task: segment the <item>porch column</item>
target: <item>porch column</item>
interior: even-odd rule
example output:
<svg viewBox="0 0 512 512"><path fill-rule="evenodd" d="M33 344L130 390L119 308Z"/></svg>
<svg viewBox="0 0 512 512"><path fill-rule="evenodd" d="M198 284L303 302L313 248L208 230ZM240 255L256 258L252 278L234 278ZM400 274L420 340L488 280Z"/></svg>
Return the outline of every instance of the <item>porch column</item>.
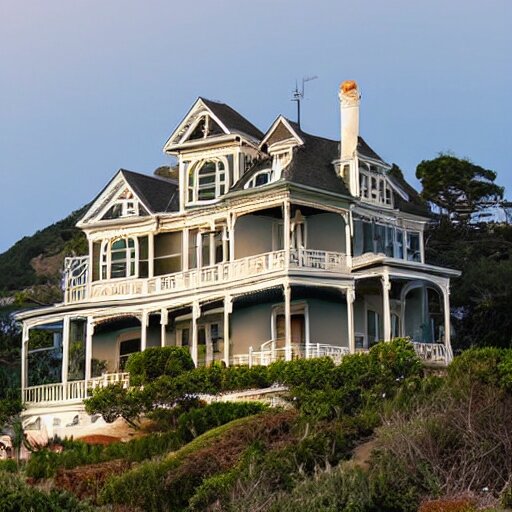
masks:
<svg viewBox="0 0 512 512"><path fill-rule="evenodd" d="M141 352L145 350L146 349L147 341L147 329L149 317L149 315L147 311L143 311L142 313L141 320Z"/></svg>
<svg viewBox="0 0 512 512"><path fill-rule="evenodd" d="M87 291L87 297L91 297L91 291L93 279L94 271L94 245L93 240L89 238L88 241L88 248L89 252L88 257L87 282L86 281ZM97 271L101 274L100 270Z"/></svg>
<svg viewBox="0 0 512 512"><path fill-rule="evenodd" d="M291 327L291 289L289 284L284 284L284 295L285 317L285 359L289 362L292 358L292 350Z"/></svg>
<svg viewBox="0 0 512 512"><path fill-rule="evenodd" d="M235 227L237 219L236 214L232 214L228 219L228 223L227 230L228 228L229 250L229 261L235 261Z"/></svg>
<svg viewBox="0 0 512 512"><path fill-rule="evenodd" d="M290 234L291 230L290 215L290 202L286 199L283 204L283 235L285 258L285 270L289 270L290 260Z"/></svg>
<svg viewBox="0 0 512 512"><path fill-rule="evenodd" d="M25 395L24 397L25 390L28 386L28 356L29 334L29 328L24 321L23 325L22 336L21 359L21 382L22 402L25 402Z"/></svg>
<svg viewBox="0 0 512 512"><path fill-rule="evenodd" d="M352 265L352 238L351 221L350 214L341 214L345 224L345 231L346 253L346 266L351 269Z"/></svg>
<svg viewBox="0 0 512 512"><path fill-rule="evenodd" d="M186 272L189 268L189 228L185 228L182 232L182 270Z"/></svg>
<svg viewBox="0 0 512 512"><path fill-rule="evenodd" d="M444 330L445 328L444 342L446 349L448 360L449 363L453 357L451 345L451 327L450 304L450 288L449 283L442 287L443 292L444 314Z"/></svg>
<svg viewBox="0 0 512 512"><path fill-rule="evenodd" d="M383 337L384 341L391 341L391 326L390 307L389 294L391 287L391 282L387 273L382 276L381 280L382 284L383 304Z"/></svg>
<svg viewBox="0 0 512 512"><path fill-rule="evenodd" d="M62 350L62 365L61 380L63 384L66 384L68 380L69 356L69 352L70 318L66 315L63 320ZM66 400L66 393L65 398Z"/></svg>
<svg viewBox="0 0 512 512"><path fill-rule="evenodd" d="M200 305L197 301L192 303L192 337L191 356L196 367L197 367L198 363L198 336L197 321L200 316Z"/></svg>
<svg viewBox="0 0 512 512"><path fill-rule="evenodd" d="M199 228L196 237L196 260L197 266L196 264L197 272L197 283L198 285L200 281L201 269L203 265L202 258L202 234L200 229Z"/></svg>
<svg viewBox="0 0 512 512"><path fill-rule="evenodd" d="M150 232L148 236L148 277L153 279L154 275L154 233Z"/></svg>
<svg viewBox="0 0 512 512"><path fill-rule="evenodd" d="M355 344L354 321L354 309L353 304L355 300L355 287L346 288L347 317L348 344L350 353L355 353L356 349Z"/></svg>
<svg viewBox="0 0 512 512"><path fill-rule="evenodd" d="M230 315L232 312L233 306L233 302L231 296L225 296L224 301L224 320L223 329L224 351L224 361L226 366L229 366L230 362L230 331L229 327Z"/></svg>
<svg viewBox="0 0 512 512"><path fill-rule="evenodd" d="M160 313L161 317L160 321L161 327L161 347L165 347L166 337L166 327L168 324L168 311L166 308L162 308Z"/></svg>
<svg viewBox="0 0 512 512"><path fill-rule="evenodd" d="M92 375L92 340L95 326L94 325L93 317L87 317L86 330L85 356L85 378L86 382L91 379Z"/></svg>

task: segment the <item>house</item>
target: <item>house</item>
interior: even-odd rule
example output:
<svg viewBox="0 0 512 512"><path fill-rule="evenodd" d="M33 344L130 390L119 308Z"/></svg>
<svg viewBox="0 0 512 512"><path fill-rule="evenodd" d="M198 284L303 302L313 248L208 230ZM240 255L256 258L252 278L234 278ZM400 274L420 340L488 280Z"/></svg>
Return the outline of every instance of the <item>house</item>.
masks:
<svg viewBox="0 0 512 512"><path fill-rule="evenodd" d="M338 360L346 354L368 349L374 342L400 336L410 336L421 358L444 363L451 359L449 298L450 282L459 272L425 263L423 234L430 213L414 189L359 136L360 96L356 82L346 80L340 88L341 142L307 134L294 122L279 115L265 134L230 106L199 97L163 146L164 153L177 159L176 179L119 170L77 225L88 236L89 256L66 259L63 303L17 314L23 324L22 383L26 422L50 431L84 422L82 401L93 388L112 382L128 382L123 367L130 354L150 347L167 345L188 346L196 366L222 360L226 365L267 364L277 359L328 356ZM31 371L31 361L52 355L44 376Z"/></svg>

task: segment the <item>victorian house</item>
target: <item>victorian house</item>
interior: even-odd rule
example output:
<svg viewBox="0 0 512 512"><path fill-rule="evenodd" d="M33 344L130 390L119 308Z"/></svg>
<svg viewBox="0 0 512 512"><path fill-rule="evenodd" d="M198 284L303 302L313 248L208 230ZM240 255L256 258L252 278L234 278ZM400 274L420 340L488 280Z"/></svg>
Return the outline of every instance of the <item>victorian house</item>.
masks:
<svg viewBox="0 0 512 512"><path fill-rule="evenodd" d="M356 83L347 80L340 88L341 142L307 134L296 123L279 115L265 134L228 105L198 98L162 148L177 160L177 167L166 177L119 170L78 223L88 238L88 256L66 259L63 303L17 314L23 325L22 385L26 419L40 418L53 426L82 421L83 400L93 387L129 379L123 368L129 354L156 346L187 346L197 366L219 361L227 365L268 364L274 360L328 356L337 360L349 353L368 349L375 342L399 336L410 337L422 359L444 364L451 359L449 298L450 278L460 275L455 271L430 265L425 261L423 233L430 213L414 189L359 136L360 95ZM52 353L58 370L52 375L39 375L32 371L31 360Z"/></svg>

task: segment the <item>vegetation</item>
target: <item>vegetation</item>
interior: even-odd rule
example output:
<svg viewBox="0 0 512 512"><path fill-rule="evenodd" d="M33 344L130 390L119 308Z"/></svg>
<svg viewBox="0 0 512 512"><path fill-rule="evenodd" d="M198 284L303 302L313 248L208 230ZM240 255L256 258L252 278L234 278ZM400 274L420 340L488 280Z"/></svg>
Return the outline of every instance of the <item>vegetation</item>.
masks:
<svg viewBox="0 0 512 512"><path fill-rule="evenodd" d="M421 194L423 198L434 203L458 220L467 220L470 214L483 204L503 198L504 189L494 183L497 177L496 172L478 166L466 159L460 159L450 154L440 154L436 159L421 162L416 168L416 176L421 182L423 190Z"/></svg>

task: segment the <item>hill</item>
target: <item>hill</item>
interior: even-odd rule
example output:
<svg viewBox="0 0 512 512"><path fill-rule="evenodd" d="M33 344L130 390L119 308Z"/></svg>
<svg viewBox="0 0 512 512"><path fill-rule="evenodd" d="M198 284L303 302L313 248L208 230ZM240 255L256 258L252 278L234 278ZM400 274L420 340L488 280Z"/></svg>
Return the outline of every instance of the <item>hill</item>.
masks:
<svg viewBox="0 0 512 512"><path fill-rule="evenodd" d="M43 285L58 285L60 280L60 274L64 257L71 254L83 254L87 252L87 246L85 237L81 231L75 227L76 223L85 212L90 205L86 205L80 209L73 212L65 218L37 232L31 236L25 236L6 251L0 255L0 295L10 295L15 291L22 290L26 288Z"/></svg>

